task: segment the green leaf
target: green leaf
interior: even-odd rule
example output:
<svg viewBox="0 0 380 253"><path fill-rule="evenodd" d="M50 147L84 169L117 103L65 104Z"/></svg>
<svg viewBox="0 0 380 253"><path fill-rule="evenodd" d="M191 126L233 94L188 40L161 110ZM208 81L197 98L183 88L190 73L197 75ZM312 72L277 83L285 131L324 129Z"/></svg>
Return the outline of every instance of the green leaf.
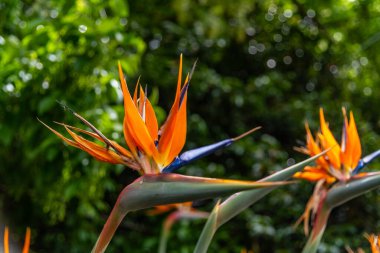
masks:
<svg viewBox="0 0 380 253"><path fill-rule="evenodd" d="M218 217L220 205L220 201L218 201L209 217L201 234L198 242L194 250L194 252L207 252L207 250L216 231L218 226Z"/></svg>
<svg viewBox="0 0 380 253"><path fill-rule="evenodd" d="M194 252L198 253L202 252L206 252L208 250L202 245L209 245L213 237L209 235L213 235L218 228L253 204L278 187L279 186L274 186L263 189L258 189L242 192L237 193L233 195L228 198L222 203L218 209L218 221L216 225L209 221L208 220L198 241ZM297 172L303 169L304 166L315 160L319 157L325 154L328 150L287 168L278 172L257 182L267 182L280 181L286 180L290 178ZM203 231L209 231L211 224L215 230L213 234L207 233ZM206 239L202 236L207 236ZM199 249L203 249L199 251Z"/></svg>

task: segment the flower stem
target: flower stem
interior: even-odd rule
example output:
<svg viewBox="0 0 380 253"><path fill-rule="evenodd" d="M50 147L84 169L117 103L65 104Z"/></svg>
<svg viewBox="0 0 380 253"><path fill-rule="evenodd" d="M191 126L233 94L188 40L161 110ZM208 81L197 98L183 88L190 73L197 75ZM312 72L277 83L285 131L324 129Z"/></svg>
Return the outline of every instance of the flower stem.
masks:
<svg viewBox="0 0 380 253"><path fill-rule="evenodd" d="M316 218L314 226L311 234L310 235L308 240L302 252L303 253L316 253L321 240L326 227L327 223L331 210L331 209L323 207L322 207Z"/></svg>

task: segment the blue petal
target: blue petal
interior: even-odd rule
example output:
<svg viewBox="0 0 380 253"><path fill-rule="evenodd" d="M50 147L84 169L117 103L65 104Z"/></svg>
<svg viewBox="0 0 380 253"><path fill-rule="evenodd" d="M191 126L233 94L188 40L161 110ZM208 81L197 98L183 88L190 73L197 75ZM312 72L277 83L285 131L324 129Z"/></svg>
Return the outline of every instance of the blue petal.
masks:
<svg viewBox="0 0 380 253"><path fill-rule="evenodd" d="M219 149L226 147L232 144L233 143L233 139L228 139L209 145L205 146L191 150L185 152L179 156L177 156L173 162L169 165L164 168L162 172L165 173L170 173L178 169L183 166L188 164L193 161L208 155L214 152Z"/></svg>
<svg viewBox="0 0 380 253"><path fill-rule="evenodd" d="M198 148L191 150L185 152L179 156L176 157L172 163L165 167L162 171L162 173L170 173L178 169L183 166L188 164L193 161L208 155L214 152L219 149L221 149L227 147L237 140L239 140L261 128L262 127L256 127L234 138L227 139L216 143Z"/></svg>
<svg viewBox="0 0 380 253"><path fill-rule="evenodd" d="M366 156L360 160L357 166L353 171L352 174L355 175L363 168L368 164L372 162L375 159L380 156L380 150L378 150Z"/></svg>

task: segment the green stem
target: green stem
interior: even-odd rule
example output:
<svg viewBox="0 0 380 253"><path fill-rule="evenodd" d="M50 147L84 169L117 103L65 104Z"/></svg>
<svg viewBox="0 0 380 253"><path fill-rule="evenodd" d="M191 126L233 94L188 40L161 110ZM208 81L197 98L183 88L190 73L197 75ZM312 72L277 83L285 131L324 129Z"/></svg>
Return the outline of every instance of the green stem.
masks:
<svg viewBox="0 0 380 253"><path fill-rule="evenodd" d="M218 215L219 215L220 205L220 199L217 204L215 206L207 221L203 230L199 238L193 253L206 253L210 244L212 239L216 232L218 227L217 226L219 218Z"/></svg>
<svg viewBox="0 0 380 253"><path fill-rule="evenodd" d="M117 201L106 223L103 228L101 233L94 247L91 252L94 253L104 253L113 236L116 230L125 216L126 216L127 212L122 212L120 206L119 201Z"/></svg>
<svg viewBox="0 0 380 253"><path fill-rule="evenodd" d="M170 234L171 228L177 218L178 214L178 211L175 212L169 215L169 217L165 220L162 228L160 240L159 244L159 248L158 252L161 253L165 253L167 248L167 242Z"/></svg>
<svg viewBox="0 0 380 253"><path fill-rule="evenodd" d="M165 253L166 251L168 238L169 238L170 231L165 229L163 229L161 233L161 235L159 245L159 251L157 252L161 253Z"/></svg>
<svg viewBox="0 0 380 253"><path fill-rule="evenodd" d="M315 221L315 223L311 234L310 235L308 240L302 252L303 253L313 253L317 252L317 250L325 230L329 216L331 212L331 209L328 209L324 207L323 206Z"/></svg>

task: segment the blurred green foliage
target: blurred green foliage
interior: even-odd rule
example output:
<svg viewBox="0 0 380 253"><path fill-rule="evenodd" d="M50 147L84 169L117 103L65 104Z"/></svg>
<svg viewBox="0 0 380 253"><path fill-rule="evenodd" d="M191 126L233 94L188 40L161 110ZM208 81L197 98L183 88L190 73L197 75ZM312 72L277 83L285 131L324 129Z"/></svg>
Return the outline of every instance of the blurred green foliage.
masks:
<svg viewBox="0 0 380 253"><path fill-rule="evenodd" d="M355 114L365 154L379 149L380 67L380 1L325 1L289 0L260 1L242 0L122 1L79 0L75 1L17 1L5 0L0 3L0 208L0 223L10 224L21 236L26 226L32 226L32 248L34 252L89 252L121 189L138 176L131 170L98 162L79 150L67 146L38 122L37 117L51 125L53 121L66 122L76 126L82 126L74 117L60 108L56 100L67 103L107 135L122 143L122 104L116 68L120 60L132 86L140 74L142 83L147 84L153 104L158 104L158 117L162 121L173 100L179 53L184 53L185 71L189 71L193 62L199 59L190 89L187 149L237 135L257 125L263 126L262 130L224 150L182 169L179 173L230 178L257 179L306 157L295 152L292 147L302 145L304 140L304 121L308 120L314 132L318 129L318 107L323 106L331 126L339 138L342 119L340 107L345 106ZM255 252L299 252L306 240L300 228L291 227L301 214L313 187L308 182L277 190L223 227L217 234L209 252L239 252L243 248L253 248ZM320 252L343 252L344 245L368 247L363 232L380 232L380 205L377 191L350 202L333 212ZM162 217L150 217L142 212L130 215L119 229L109 248L109 252L153 252L157 250ZM174 226L168 252L191 252L201 231L204 221L184 221ZM200 209L210 210L215 201L195 203ZM379 168L380 163L374 163L369 169Z"/></svg>

